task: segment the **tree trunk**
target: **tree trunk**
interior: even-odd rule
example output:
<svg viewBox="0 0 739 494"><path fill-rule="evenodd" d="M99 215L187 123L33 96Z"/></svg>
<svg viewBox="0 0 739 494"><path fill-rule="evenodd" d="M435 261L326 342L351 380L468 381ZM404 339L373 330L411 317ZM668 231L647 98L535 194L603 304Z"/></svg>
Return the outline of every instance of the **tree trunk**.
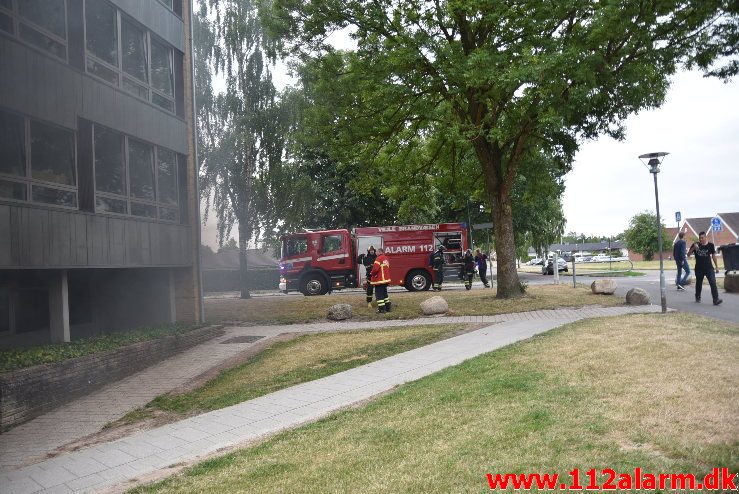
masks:
<svg viewBox="0 0 739 494"><path fill-rule="evenodd" d="M472 140L474 148L482 169L485 188L492 208L495 239L495 247L497 263L497 298L513 298L523 295L516 268L516 253L513 226L513 217L510 191L513 179L507 180L502 167L502 152L481 138Z"/></svg>
<svg viewBox="0 0 739 494"><path fill-rule="evenodd" d="M248 286L248 273L247 268L248 268L246 252L249 238L246 232L246 227L242 226L242 222L239 221L238 229L239 231L239 282L241 294L240 297L243 299L247 299L251 298Z"/></svg>
<svg viewBox="0 0 739 494"><path fill-rule="evenodd" d="M512 208L508 191L506 187L497 186L497 190L490 191L490 197L492 208L496 241L495 246L497 261L497 298L512 298L521 296L522 292L516 268L516 252L514 238Z"/></svg>

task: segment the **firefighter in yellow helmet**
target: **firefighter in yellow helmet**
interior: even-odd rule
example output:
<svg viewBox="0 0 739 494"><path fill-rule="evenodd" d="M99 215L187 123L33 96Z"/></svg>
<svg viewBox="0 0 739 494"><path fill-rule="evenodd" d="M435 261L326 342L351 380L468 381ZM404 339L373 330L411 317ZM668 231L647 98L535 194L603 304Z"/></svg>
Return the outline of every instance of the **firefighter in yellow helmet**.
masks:
<svg viewBox="0 0 739 494"><path fill-rule="evenodd" d="M378 307L377 313L383 313L390 312L391 305L387 290L390 280L390 265L388 259L385 255L383 248L378 248L377 253L378 255L374 262L370 275L370 283L375 287L375 295Z"/></svg>

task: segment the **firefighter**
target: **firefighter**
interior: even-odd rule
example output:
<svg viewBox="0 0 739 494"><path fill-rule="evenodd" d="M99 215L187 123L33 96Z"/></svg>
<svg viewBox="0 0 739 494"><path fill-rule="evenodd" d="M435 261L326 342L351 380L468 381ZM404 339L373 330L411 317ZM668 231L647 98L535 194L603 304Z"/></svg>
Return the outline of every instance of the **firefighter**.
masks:
<svg viewBox="0 0 739 494"><path fill-rule="evenodd" d="M461 271L462 277L464 281L465 289L469 291L472 287L472 281L474 276L475 268L475 260L472 254L471 249L467 249L462 259L463 265L462 263Z"/></svg>
<svg viewBox="0 0 739 494"><path fill-rule="evenodd" d="M445 264L445 260L443 252L446 250L443 245L439 245L436 252L432 253L429 259L429 266L433 268L435 282L432 288L436 291L441 291L442 284L444 280L444 273L443 269Z"/></svg>
<svg viewBox="0 0 739 494"><path fill-rule="evenodd" d="M378 307L377 312L382 313L390 312L391 306L387 290L390 280L390 265L388 259L385 255L383 248L377 249L377 257L373 264L370 275L370 283L374 285L376 298Z"/></svg>
<svg viewBox="0 0 739 494"><path fill-rule="evenodd" d="M368 308L372 308L372 303L374 288L370 281L370 274L377 255L374 246L369 246L367 250L367 254L361 254L358 259L358 263L361 263L366 268L366 300Z"/></svg>

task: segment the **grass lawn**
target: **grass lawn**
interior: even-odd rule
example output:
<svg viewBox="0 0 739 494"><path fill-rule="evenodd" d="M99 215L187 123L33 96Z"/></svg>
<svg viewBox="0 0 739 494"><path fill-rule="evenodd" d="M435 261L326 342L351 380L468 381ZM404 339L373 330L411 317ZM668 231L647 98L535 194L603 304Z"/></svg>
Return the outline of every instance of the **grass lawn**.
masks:
<svg viewBox="0 0 739 494"><path fill-rule="evenodd" d="M390 292L393 310L390 314L376 314L375 309L367 309L364 293L355 292L313 297L296 296L243 299L216 299L206 300L206 317L212 321L246 321L265 324L288 324L324 320L328 309L332 304L345 303L353 305L354 320L410 319L420 316L420 303L436 294L432 292ZM580 307L590 305L618 306L624 302L622 298L593 295L589 288L565 286L564 285L529 286L526 296L517 299L499 300L495 298L496 289L450 290L440 292L449 304L451 315L489 315L566 307Z"/></svg>
<svg viewBox="0 0 739 494"><path fill-rule="evenodd" d="M48 344L23 348L7 349L0 350L0 373L46 363L52 363L96 353L111 351L135 343L184 333L202 326L174 324L116 332L78 339L68 343Z"/></svg>
<svg viewBox="0 0 739 494"><path fill-rule="evenodd" d="M226 407L291 386L337 373L428 344L454 335L467 326L458 325L434 325L403 327L399 328L304 335L292 340L277 342L241 365L222 372L219 376L196 389L185 393L161 395L142 408L132 411L107 427L129 424L156 417L161 421L163 413L169 415L168 420L178 420L186 416Z"/></svg>
<svg viewBox="0 0 739 494"><path fill-rule="evenodd" d="M739 387L739 326L696 316L676 313L665 315L640 315L582 321L474 359L402 387L358 409L344 411L310 425L282 433L249 448L206 461L157 485L141 487L135 492L271 492L320 493L358 492L371 493L487 492L486 473L556 472L565 475L574 468L612 468L617 472L632 472L636 466L647 472L687 472L702 475L719 466L739 471L739 424L737 420L736 391Z"/></svg>

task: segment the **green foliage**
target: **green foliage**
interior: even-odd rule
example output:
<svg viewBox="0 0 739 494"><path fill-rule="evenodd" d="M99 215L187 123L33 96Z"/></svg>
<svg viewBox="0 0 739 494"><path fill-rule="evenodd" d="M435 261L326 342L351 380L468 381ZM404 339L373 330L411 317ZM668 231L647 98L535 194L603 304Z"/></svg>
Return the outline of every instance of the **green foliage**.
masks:
<svg viewBox="0 0 739 494"><path fill-rule="evenodd" d="M658 239L657 218L655 214L646 211L633 216L630 221L629 227L624 233L624 238L628 249L643 255L646 261L650 261L658 251ZM663 248L669 248L669 241L663 221L661 224L662 230Z"/></svg>
<svg viewBox="0 0 739 494"><path fill-rule="evenodd" d="M335 97L332 148L342 150L374 171L379 165L395 177L418 179L410 183L386 181L390 195L406 194L413 202L407 211L431 215L439 205L433 201L439 182L424 187L423 175L454 174L481 181L485 205L490 208L495 226L500 296L520 295L515 267L515 190L519 175L531 179L546 176L550 167L566 172L581 141L605 134L622 139L626 117L642 109L659 106L663 102L671 77L681 65L708 68L720 56L736 54L737 10L733 3L719 0L646 2L629 0L616 3L575 0L548 2L537 0L508 3L473 0L442 2L395 0L379 1L361 0L262 0L267 24L284 51L294 54L300 62L325 63L322 84L332 88ZM356 50L340 54L325 42L330 32L351 27ZM547 215L547 233L536 240L537 229L528 231L535 243L542 243L562 226L556 215ZM714 74L726 77L737 71L730 64ZM399 217L407 216L401 204ZM441 163L442 172L432 164Z"/></svg>
<svg viewBox="0 0 739 494"><path fill-rule="evenodd" d="M200 326L185 326L176 324L131 330L100 335L84 338L67 343L42 345L25 348L19 348L0 350L0 373L42 364L58 362L91 354L110 351L135 343L170 336L183 334Z"/></svg>

